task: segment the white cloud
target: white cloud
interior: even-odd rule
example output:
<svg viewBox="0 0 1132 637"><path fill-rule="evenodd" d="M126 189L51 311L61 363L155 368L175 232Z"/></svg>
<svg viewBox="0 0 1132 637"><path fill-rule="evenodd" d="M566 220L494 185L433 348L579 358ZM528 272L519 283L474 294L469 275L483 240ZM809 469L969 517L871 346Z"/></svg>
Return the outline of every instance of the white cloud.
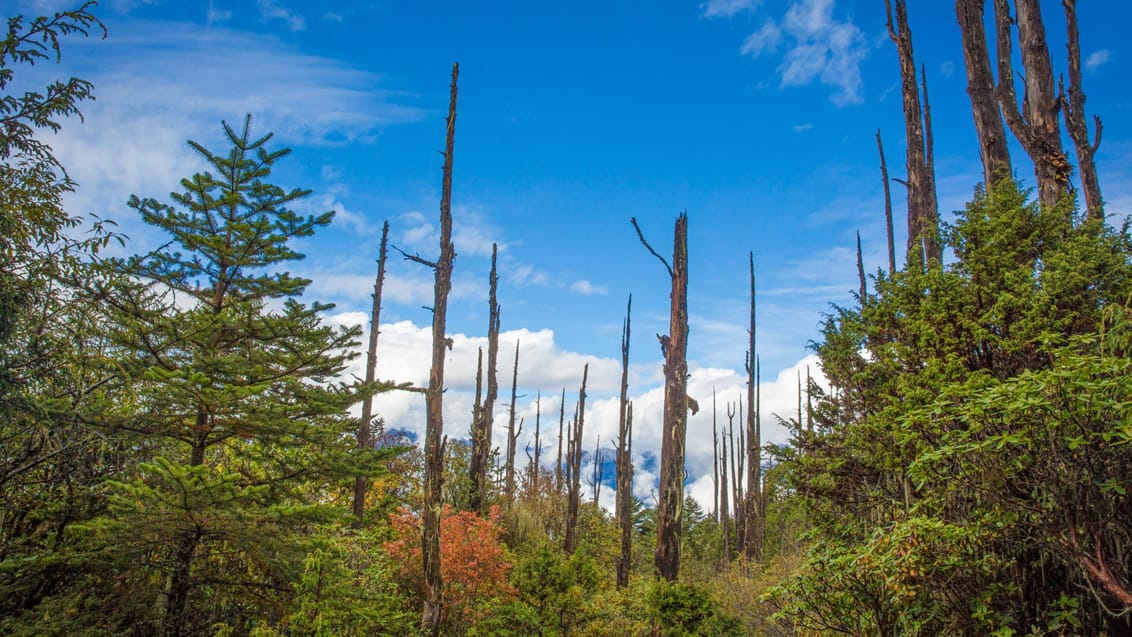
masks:
<svg viewBox="0 0 1132 637"><path fill-rule="evenodd" d="M950 78L954 74L955 66L953 62L949 61L946 61L940 64L939 71L942 77L946 78Z"/></svg>
<svg viewBox="0 0 1132 637"><path fill-rule="evenodd" d="M704 17L730 17L742 12L752 11L760 5L762 0L709 0L701 5L702 13Z"/></svg>
<svg viewBox="0 0 1132 637"><path fill-rule="evenodd" d="M216 24L228 21L232 17L232 12L229 10L218 9L210 3L206 13L206 22L209 24Z"/></svg>
<svg viewBox="0 0 1132 637"><path fill-rule="evenodd" d="M587 280L576 280L570 286L570 290L575 293L585 296L602 295L608 294L608 288L604 286L596 286Z"/></svg>
<svg viewBox="0 0 1132 637"><path fill-rule="evenodd" d="M741 53L757 58L776 53L785 45L785 52L777 69L781 87L802 86L817 82L838 89L830 101L839 106L861 103L862 83L860 65L868 53L869 47L863 32L849 19L840 20L833 15L834 0L794 0L780 22L767 21L756 31L747 37L740 49Z"/></svg>
<svg viewBox="0 0 1132 637"><path fill-rule="evenodd" d="M257 0L257 5L261 14L265 19L272 20L282 20L290 31L300 31L306 29L305 18L301 15L293 11L276 0Z"/></svg>
<svg viewBox="0 0 1132 637"><path fill-rule="evenodd" d="M799 133L811 130L815 127L813 124L809 122L793 126L793 132Z"/></svg>
<svg viewBox="0 0 1132 637"><path fill-rule="evenodd" d="M1101 49L1088 55L1084 63L1085 68L1090 71L1094 71L1103 65L1111 61L1112 57L1112 53L1110 49Z"/></svg>

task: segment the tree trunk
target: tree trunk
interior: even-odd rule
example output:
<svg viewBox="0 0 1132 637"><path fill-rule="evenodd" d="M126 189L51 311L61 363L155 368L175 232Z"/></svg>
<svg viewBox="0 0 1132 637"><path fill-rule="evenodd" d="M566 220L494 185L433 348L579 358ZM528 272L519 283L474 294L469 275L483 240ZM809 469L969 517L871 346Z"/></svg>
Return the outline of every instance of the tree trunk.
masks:
<svg viewBox="0 0 1132 637"><path fill-rule="evenodd" d="M563 388L560 401L560 417L558 435L557 454L557 458L555 478L555 488L556 494L562 494L563 478L563 444L564 428L565 388Z"/></svg>
<svg viewBox="0 0 1132 637"><path fill-rule="evenodd" d="M622 372L620 388L618 444L616 459L617 482L616 499L616 513L621 533L621 552L617 564L617 588L623 588L628 585L631 560L631 537L632 531L631 508L632 498L631 485L632 473L631 450L631 409L628 398L628 373L631 327L631 303L632 299L631 294L628 300L621 344L622 362Z"/></svg>
<svg viewBox="0 0 1132 637"><path fill-rule="evenodd" d="M722 533L722 553L725 567L730 564L731 556L730 550L731 540L730 500L732 496L728 470L730 455L728 447L728 432L724 432L721 437L720 466L721 495L720 506L720 513ZM727 411L729 424L728 431L733 431L735 413L732 405L728 402Z"/></svg>
<svg viewBox="0 0 1132 637"><path fill-rule="evenodd" d="M375 381L382 292L385 273L389 227L388 220L383 225L382 236L379 249L378 270L374 286L370 333L365 374L365 383L370 384ZM373 449L373 440L371 426L372 418L373 396L369 394L363 402L357 437L358 448L365 450ZM365 495L369 481L367 477L359 475L355 480L353 510L355 526L360 527L363 521Z"/></svg>
<svg viewBox="0 0 1132 637"><path fill-rule="evenodd" d="M497 369L500 323L500 309L497 299L497 245L493 243L491 267L489 278L488 368L486 397L478 416L473 425L472 438L472 450L469 469L472 490L469 505L470 509L484 515L487 511L488 474L491 452L494 407L498 394Z"/></svg>
<svg viewBox="0 0 1132 637"><path fill-rule="evenodd" d="M440 529L441 495L443 479L443 392L445 353L450 344L446 336L446 313L455 253L452 237L451 192L457 96L458 63L452 69L443 171L442 193L440 209L440 256L432 266L435 274L432 335L432 357L428 388L426 392L426 415L424 497L422 517L422 557L425 592L422 613L422 631L433 637L439 636L442 604L442 582L440 566Z"/></svg>
<svg viewBox="0 0 1132 637"><path fill-rule="evenodd" d="M1060 140L1059 100L1055 90L1051 63L1037 0L1016 0L1018 33L1022 65L1025 72L1024 81L1025 94L1020 111L1016 94L1012 60L1012 21L1007 0L994 0L999 74L997 92L1005 121L1033 162L1040 204L1048 207L1054 205L1068 192L1070 168Z"/></svg>
<svg viewBox="0 0 1132 637"><path fill-rule="evenodd" d="M931 166L925 140L925 129L916 74L911 33L908 26L905 0L895 0L895 26L893 20L892 0L885 0L887 24L890 37L896 45L900 63L902 94L907 143L906 151L908 227L907 260L910 267L922 268L933 259L940 260L942 253L938 233L938 213L934 185L934 176L930 174Z"/></svg>
<svg viewBox="0 0 1132 637"><path fill-rule="evenodd" d="M745 539L744 544L746 557L749 563L760 561L765 527L765 516L761 506L760 487L762 481L761 468L761 421L758 416L757 391L756 321L755 280L753 261L753 253L749 253L750 289L749 349L745 368L748 376L747 399L748 406L746 423L747 431L747 487L745 503L746 513Z"/></svg>
<svg viewBox="0 0 1132 637"><path fill-rule="evenodd" d="M513 502L515 493L515 459L518 435L521 431L521 422L516 432L516 414L517 378L519 359L519 343L517 339L516 343L513 373L513 380L510 405L510 411L507 434L506 462L505 475L505 497L508 502Z"/></svg>
<svg viewBox="0 0 1132 637"><path fill-rule="evenodd" d="M878 129L876 135L878 150L880 158L880 167L884 192L885 213L889 268L889 274L890 278L895 272L896 268L893 216L890 183L882 141L880 129Z"/></svg>
<svg viewBox="0 0 1132 637"><path fill-rule="evenodd" d="M564 549L566 553L572 555L577 546L577 524L580 501L580 468L582 452L582 439L584 427L584 418L586 391L586 386L588 378L588 362L584 367L582 383L579 392L579 397L576 416L573 425L573 430L571 434L567 461L568 465L569 489L567 509L566 532L564 542Z"/></svg>
<svg viewBox="0 0 1132 637"><path fill-rule="evenodd" d="M678 216L675 225L673 254L671 266L648 244L634 218L632 222L640 239L647 249L665 265L671 279L670 308L670 328L668 337L658 335L664 360L665 390L661 457L660 464L660 489L657 519L657 545L655 560L658 577L675 582L679 571L684 491L687 413L692 404L687 394L687 353L688 325L687 292L688 280L687 217L685 213Z"/></svg>
<svg viewBox="0 0 1132 637"><path fill-rule="evenodd" d="M1068 55L1069 87L1067 96L1062 86L1059 92L1065 109L1064 113L1067 131L1073 142L1078 161L1078 170L1088 219L1103 222L1105 215L1094 159L1101 140L1102 126L1100 118L1094 115L1095 140L1091 142L1085 115L1085 97L1082 87L1079 35L1076 11L1076 0L1062 0L1067 20L1068 39L1067 43Z"/></svg>
<svg viewBox="0 0 1132 637"><path fill-rule="evenodd" d="M984 20L986 0L956 0L956 12L962 34L964 54L968 85L967 90L971 104L984 172L985 183L989 189L1000 180L1011 176L1011 167L1005 129L998 100L995 94L994 78L988 52Z"/></svg>

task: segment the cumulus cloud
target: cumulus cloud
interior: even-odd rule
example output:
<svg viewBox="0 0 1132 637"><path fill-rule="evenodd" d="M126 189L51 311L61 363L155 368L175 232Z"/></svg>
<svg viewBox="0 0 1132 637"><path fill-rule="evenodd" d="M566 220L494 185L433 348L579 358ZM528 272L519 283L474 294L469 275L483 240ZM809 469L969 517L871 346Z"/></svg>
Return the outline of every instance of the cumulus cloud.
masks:
<svg viewBox="0 0 1132 637"><path fill-rule="evenodd" d="M602 295L608 294L608 289L604 286L597 286L587 280L576 280L570 286L570 290L575 293L585 296Z"/></svg>

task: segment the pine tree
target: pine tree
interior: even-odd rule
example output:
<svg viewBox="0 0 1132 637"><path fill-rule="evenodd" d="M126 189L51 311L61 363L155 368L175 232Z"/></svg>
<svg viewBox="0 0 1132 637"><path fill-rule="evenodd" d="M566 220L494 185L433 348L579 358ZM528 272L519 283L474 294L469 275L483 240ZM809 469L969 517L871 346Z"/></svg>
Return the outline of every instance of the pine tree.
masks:
<svg viewBox="0 0 1132 637"><path fill-rule="evenodd" d="M125 354L124 369L136 382L136 409L115 424L142 434L158 452L136 479L117 484L120 516L106 523L128 526L130 548L161 585L154 601L161 634L171 637L201 633L218 620L238 626L255 602L227 596L231 591L258 591L253 599L268 599L289 592L288 580L301 562L301 545L289 531L322 516L335 486L343 493L350 474L374 475L349 461L351 423L344 411L358 396L332 380L344 367L360 329L335 330L322 324L322 315L333 306L298 301L308 282L283 270L284 264L303 258L289 244L292 239L309 236L332 221L333 212L302 217L290 208L311 191L283 189L266 181L275 163L290 151L267 149L271 134L252 138L249 115L241 130L223 124L231 150L219 155L192 141L188 142L210 169L180 182L184 191L172 194L173 204L132 197L129 203L147 223L170 235L170 242L150 253L115 262L122 289L106 291L114 319L111 335Z"/></svg>

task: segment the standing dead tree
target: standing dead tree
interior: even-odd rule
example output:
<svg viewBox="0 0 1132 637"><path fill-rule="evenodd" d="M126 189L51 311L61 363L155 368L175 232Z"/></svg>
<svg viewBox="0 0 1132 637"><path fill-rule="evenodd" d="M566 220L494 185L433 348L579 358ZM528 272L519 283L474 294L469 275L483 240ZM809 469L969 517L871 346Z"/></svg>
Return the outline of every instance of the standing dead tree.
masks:
<svg viewBox="0 0 1132 637"><path fill-rule="evenodd" d="M750 295L749 343L745 364L747 375L747 414L746 427L747 487L745 503L746 516L744 549L748 563L759 561L765 532L765 511L763 510L760 486L762 482L761 467L761 421L758 414L758 391L756 345L756 285L753 261L753 253L749 253Z"/></svg>
<svg viewBox="0 0 1132 637"><path fill-rule="evenodd" d="M715 387L713 387L712 399L713 457L713 518L718 524L720 521L720 508L719 504L720 484L720 466L719 455L720 443L717 422L717 404Z"/></svg>
<svg viewBox="0 0 1132 637"><path fill-rule="evenodd" d="M446 318L455 252L452 235L451 195L459 65L453 64L450 89L450 102L447 119L440 210L440 254L435 262L398 250L406 259L432 268L435 276L432 333L432 352L429 382L426 392L426 416L424 490L422 518L422 557L425 592L422 613L422 631L433 637L439 636L442 604L442 582L440 566L440 522L443 476L444 443L442 439L445 351L452 346L446 334Z"/></svg>
<svg viewBox="0 0 1132 637"><path fill-rule="evenodd" d="M630 345L632 295L628 299L621 344L622 366L619 406L619 424L616 457L616 513L621 533L621 551L617 563L617 588L628 587L631 562L632 523L631 514L632 496L631 487L633 468L631 458L632 430L632 409L628 397L628 372Z"/></svg>
<svg viewBox="0 0 1132 637"><path fill-rule="evenodd" d="M884 194L886 229L889 264L889 274L890 278L895 272L896 268L893 217L890 183L880 129L878 129L876 135L878 149L880 160L880 167Z"/></svg>
<svg viewBox="0 0 1132 637"><path fill-rule="evenodd" d="M505 496L508 502L513 502L515 493L515 460L517 441L522 429L522 420L516 425L517 378L519 361L519 341L516 340L515 356L514 361L509 420L507 434L505 481Z"/></svg>
<svg viewBox="0 0 1132 637"><path fill-rule="evenodd" d="M1076 0L1062 0L1067 22L1068 36L1067 40L1069 83L1068 93L1066 93L1063 82L1059 81L1059 92L1064 109L1066 128L1074 145L1078 161L1078 170L1088 218L1092 220L1104 221L1104 208L1094 160L1094 156L1101 142L1102 126L1100 117L1093 115L1095 138L1091 143L1085 113L1085 97L1082 87L1081 59L1076 8Z"/></svg>
<svg viewBox="0 0 1132 637"><path fill-rule="evenodd" d="M729 564L731 559L731 537L730 500L733 496L728 475L728 467L731 456L728 445L729 433L733 431L736 412L733 404L728 402L726 406L726 413L728 420L728 430L721 435L720 466L720 478L721 482L719 507L722 529L722 552L724 564Z"/></svg>
<svg viewBox="0 0 1132 637"><path fill-rule="evenodd" d="M1042 205L1052 207L1068 192L1071 169L1061 143L1059 114L1061 103L1054 85L1053 71L1038 0L1016 0L1017 17L1012 19L1008 0L994 0L998 65L998 77L997 94L1006 123L1034 164L1039 201ZM1024 71L1024 95L1020 109L1016 92L1012 56L1012 27L1017 24L1021 60Z"/></svg>
<svg viewBox="0 0 1132 637"><path fill-rule="evenodd" d="M967 91L970 99L983 167L985 183L989 189L1001 179L1010 177L1011 167L1004 123L996 93L994 77L988 54L984 17L986 0L956 0L956 12L961 29L968 86Z"/></svg>
<svg viewBox="0 0 1132 637"><path fill-rule="evenodd" d="M561 393L560 404L560 415L558 431L557 452L557 459L555 477L555 490L556 494L562 494L563 478L563 453L564 431L565 397L565 388L563 388Z"/></svg>
<svg viewBox="0 0 1132 637"><path fill-rule="evenodd" d="M906 134L907 204L908 227L907 260L909 266L923 267L934 259L938 263L943 256L939 238L938 213L930 146L930 131L930 118L925 122L916 75L911 32L909 28L905 0L895 0L895 24L893 17L893 0L885 0L887 26L890 38L896 45L899 58Z"/></svg>
<svg viewBox="0 0 1132 637"><path fill-rule="evenodd" d="M660 477L660 489L657 520L657 544L655 560L658 577L675 582L679 571L684 491L686 437L688 409L698 410L698 406L687 395L688 368L687 364L688 326L687 292L688 280L687 214L678 215L675 225L673 254L671 265L650 246L634 217L631 222L645 248L663 264L669 275L671 283L670 304L670 327L668 336L658 335L664 362L665 389Z"/></svg>
<svg viewBox="0 0 1132 637"><path fill-rule="evenodd" d="M592 494L592 500L595 505L598 505L599 501L602 483L604 476L603 455L600 444L600 434L595 442L591 480Z"/></svg>
<svg viewBox="0 0 1132 637"><path fill-rule="evenodd" d="M497 363L499 343L500 319L500 309L497 299L497 245L493 243L489 287L488 366L486 399L473 422L471 456L469 462L471 489L469 509L485 515L487 509L488 471L491 455L492 432L494 420L494 405L498 396ZM477 377L477 399L479 382Z"/></svg>
<svg viewBox="0 0 1132 637"><path fill-rule="evenodd" d="M740 441L736 444L735 437L736 433L734 425L729 427L730 447L730 459L732 471L732 507L735 530L735 544L737 553L741 553L745 550L741 542L745 539L744 530L745 521L743 507L743 488L742 483L743 467L742 452L743 444L742 439L743 409L741 401L737 401L739 413L739 431Z"/></svg>
<svg viewBox="0 0 1132 637"><path fill-rule="evenodd" d="M368 386L375 382L382 292L385 275L389 227L389 222L384 221L379 250L378 269L374 285L370 332L369 337L364 381ZM357 444L360 449L368 450L373 447L372 423L373 417L373 394L368 394L363 402L357 434ZM365 496L369 480L367 476L359 475L355 479L353 505L354 525L360 527L363 521L365 505Z"/></svg>
<svg viewBox="0 0 1132 637"><path fill-rule="evenodd" d="M528 473L528 497L533 499L539 493L541 468L540 462L541 444L541 392L537 393L535 402L536 410L536 423L535 428L533 457L530 457L529 446L528 447L528 455L530 462Z"/></svg>
<svg viewBox="0 0 1132 637"><path fill-rule="evenodd" d="M580 470L582 455L582 439L584 427L586 388L588 377L588 362L584 367L582 383L579 392L577 410L568 442L568 473L569 491L568 495L566 529L564 541L564 549L566 553L572 555L577 546L577 524L580 502Z"/></svg>

